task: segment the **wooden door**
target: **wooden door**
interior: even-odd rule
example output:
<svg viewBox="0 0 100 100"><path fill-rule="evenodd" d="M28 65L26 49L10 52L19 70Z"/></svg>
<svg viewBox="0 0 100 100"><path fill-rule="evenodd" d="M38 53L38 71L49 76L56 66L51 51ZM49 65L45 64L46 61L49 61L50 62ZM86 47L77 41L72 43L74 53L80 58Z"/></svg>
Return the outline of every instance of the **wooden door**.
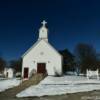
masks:
<svg viewBox="0 0 100 100"><path fill-rule="evenodd" d="M27 68L28 67L24 68L24 78L28 78L28 73L29 69Z"/></svg>
<svg viewBox="0 0 100 100"><path fill-rule="evenodd" d="M45 74L46 72L46 64L44 63L38 63L37 66L37 73L41 73Z"/></svg>

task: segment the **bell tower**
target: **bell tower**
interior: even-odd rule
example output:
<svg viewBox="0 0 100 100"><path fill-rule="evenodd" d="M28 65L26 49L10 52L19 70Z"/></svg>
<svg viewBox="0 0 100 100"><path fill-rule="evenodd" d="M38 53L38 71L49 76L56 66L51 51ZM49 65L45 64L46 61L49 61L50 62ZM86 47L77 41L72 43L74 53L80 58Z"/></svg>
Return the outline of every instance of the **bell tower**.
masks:
<svg viewBox="0 0 100 100"><path fill-rule="evenodd" d="M46 25L47 23L44 19L42 23L41 21L42 25L42 26L39 30L39 36L38 40L41 40L42 39L48 42L48 28L47 30Z"/></svg>

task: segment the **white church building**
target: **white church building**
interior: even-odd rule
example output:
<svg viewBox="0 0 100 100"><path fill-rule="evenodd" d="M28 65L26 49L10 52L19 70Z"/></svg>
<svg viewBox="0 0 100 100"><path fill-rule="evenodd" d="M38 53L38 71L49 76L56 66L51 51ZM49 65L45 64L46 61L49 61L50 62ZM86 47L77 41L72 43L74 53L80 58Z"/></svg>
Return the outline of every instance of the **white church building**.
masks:
<svg viewBox="0 0 100 100"><path fill-rule="evenodd" d="M34 45L22 55L23 62L22 65L22 76L24 79L28 79L32 74L33 73L41 73L49 75L54 75L58 74L61 75L62 73L62 57L56 49L52 47L50 43L48 41L48 29L46 27L47 22L45 21L43 21L42 24L41 28L39 30L39 35L38 39L35 44L32 44Z"/></svg>

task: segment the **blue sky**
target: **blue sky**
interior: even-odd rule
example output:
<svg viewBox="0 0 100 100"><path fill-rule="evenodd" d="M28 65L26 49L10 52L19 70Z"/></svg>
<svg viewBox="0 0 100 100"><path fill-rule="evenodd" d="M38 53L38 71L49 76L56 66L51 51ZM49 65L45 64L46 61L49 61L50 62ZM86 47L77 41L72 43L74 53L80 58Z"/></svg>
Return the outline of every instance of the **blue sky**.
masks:
<svg viewBox="0 0 100 100"><path fill-rule="evenodd" d="M62 50L66 48L72 52L74 51L75 46L79 43L85 43L93 45L94 47L97 51L97 53L100 53L100 4L100 0L0 0L0 55L4 57L5 59L10 60L19 58L27 49L35 43L38 37L38 31L41 26L41 21L45 19L48 23L47 26L49 30L49 42L58 50Z"/></svg>

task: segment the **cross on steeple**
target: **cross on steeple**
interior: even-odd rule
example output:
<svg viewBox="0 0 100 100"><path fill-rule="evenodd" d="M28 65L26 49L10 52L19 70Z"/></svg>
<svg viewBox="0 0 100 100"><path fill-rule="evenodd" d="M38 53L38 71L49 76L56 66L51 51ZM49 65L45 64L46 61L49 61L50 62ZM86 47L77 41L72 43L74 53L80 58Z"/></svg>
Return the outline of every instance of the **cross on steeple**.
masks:
<svg viewBox="0 0 100 100"><path fill-rule="evenodd" d="M44 28L47 23L44 19L43 22L41 22L43 25Z"/></svg>
<svg viewBox="0 0 100 100"><path fill-rule="evenodd" d="M47 23L44 19L41 23L42 25L39 30L39 40L42 40L40 39L48 41L48 30L46 26Z"/></svg>

